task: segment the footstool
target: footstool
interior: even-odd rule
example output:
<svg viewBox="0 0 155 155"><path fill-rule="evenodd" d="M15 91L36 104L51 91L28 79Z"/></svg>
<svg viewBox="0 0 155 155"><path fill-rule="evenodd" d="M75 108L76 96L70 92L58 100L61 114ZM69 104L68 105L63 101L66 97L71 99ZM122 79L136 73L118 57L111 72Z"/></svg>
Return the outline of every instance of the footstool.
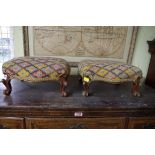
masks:
<svg viewBox="0 0 155 155"><path fill-rule="evenodd" d="M17 79L23 81L30 82L34 83L33 82L52 81L56 81L60 83L62 96L67 96L67 94L65 90L65 88L67 85L67 77L68 77L70 72L70 68L68 64L64 59L48 57L18 57L20 58L15 58L6 62L2 65L2 70L4 75L5 74L6 75L6 79L3 79L2 81L6 88L6 89L4 92L5 95L10 95L10 94L12 90L11 83L10 84L11 79Z"/></svg>
<svg viewBox="0 0 155 155"><path fill-rule="evenodd" d="M110 61L94 60L82 60L78 65L79 73L81 76L83 84L84 89L83 94L84 96L88 96L88 94L89 84L93 81L102 81L111 83L115 84L119 84L123 82L131 82L133 83L132 90L134 96L140 96L140 88L139 83L140 85L140 80L142 77L142 71L137 67L124 63Z"/></svg>

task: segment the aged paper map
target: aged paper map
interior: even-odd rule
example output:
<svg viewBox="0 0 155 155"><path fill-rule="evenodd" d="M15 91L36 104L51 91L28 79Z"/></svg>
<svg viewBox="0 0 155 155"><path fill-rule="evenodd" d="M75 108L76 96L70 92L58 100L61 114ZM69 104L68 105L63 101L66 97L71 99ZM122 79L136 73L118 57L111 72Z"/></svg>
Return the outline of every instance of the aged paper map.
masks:
<svg viewBox="0 0 155 155"><path fill-rule="evenodd" d="M128 29L128 27L124 26L70 26L46 26L38 27L40 26L37 26L33 27L33 45L34 55L41 56L70 56L85 57L89 57L110 58L119 59L123 58Z"/></svg>

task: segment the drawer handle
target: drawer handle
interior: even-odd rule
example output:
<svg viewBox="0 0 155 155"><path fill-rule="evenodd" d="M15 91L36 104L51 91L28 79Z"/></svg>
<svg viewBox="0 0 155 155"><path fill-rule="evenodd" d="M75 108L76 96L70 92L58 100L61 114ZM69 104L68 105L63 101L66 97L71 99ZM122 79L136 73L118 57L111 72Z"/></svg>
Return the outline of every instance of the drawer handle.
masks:
<svg viewBox="0 0 155 155"><path fill-rule="evenodd" d="M74 115L76 117L82 117L83 116L83 112L75 112Z"/></svg>

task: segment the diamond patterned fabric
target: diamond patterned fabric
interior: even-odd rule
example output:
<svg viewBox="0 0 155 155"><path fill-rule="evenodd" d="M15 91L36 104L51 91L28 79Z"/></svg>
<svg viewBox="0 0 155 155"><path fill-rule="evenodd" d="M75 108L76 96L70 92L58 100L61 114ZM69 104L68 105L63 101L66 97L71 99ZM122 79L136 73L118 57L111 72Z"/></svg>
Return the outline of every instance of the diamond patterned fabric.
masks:
<svg viewBox="0 0 155 155"><path fill-rule="evenodd" d="M61 76L62 77L66 77L69 75L70 69L68 64L64 59L48 57L18 57L20 58L15 58L4 63L2 67L2 70L4 74L9 76L11 79L15 78L21 80L29 82L35 82L51 80L59 80Z"/></svg>
<svg viewBox="0 0 155 155"><path fill-rule="evenodd" d="M135 81L137 78L138 77L142 78L142 72L138 67L123 63L110 61L94 60L84 60L79 63L78 67L80 75L84 78L85 77L87 77L91 80L89 81L103 81L113 83L117 83L129 81Z"/></svg>

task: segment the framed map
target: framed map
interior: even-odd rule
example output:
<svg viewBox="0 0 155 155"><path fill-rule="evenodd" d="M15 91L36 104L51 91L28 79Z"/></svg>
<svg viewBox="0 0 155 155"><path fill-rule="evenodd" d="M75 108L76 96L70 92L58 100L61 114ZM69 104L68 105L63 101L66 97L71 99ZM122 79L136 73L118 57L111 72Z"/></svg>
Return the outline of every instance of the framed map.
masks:
<svg viewBox="0 0 155 155"><path fill-rule="evenodd" d="M31 56L50 56L63 57L69 60L78 61L88 58L98 59L102 59L120 61L126 62L130 63L132 58L133 52L136 36L137 31L137 27L117 26L36 26L32 27L28 27L29 52Z"/></svg>

